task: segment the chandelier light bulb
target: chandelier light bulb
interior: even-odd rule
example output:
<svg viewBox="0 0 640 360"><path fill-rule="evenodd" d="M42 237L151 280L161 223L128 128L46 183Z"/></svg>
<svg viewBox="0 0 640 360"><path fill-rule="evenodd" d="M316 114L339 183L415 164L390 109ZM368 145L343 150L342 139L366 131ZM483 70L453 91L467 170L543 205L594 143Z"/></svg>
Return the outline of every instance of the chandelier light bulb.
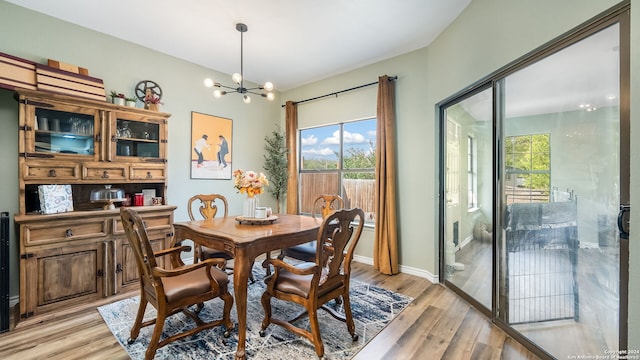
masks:
<svg viewBox="0 0 640 360"><path fill-rule="evenodd" d="M205 87L211 87L222 88L226 90L217 89L213 91L214 98L219 98L231 92L241 94L244 103L247 104L251 103L251 98L249 94L265 97L270 101L274 100L275 96L272 92L274 87L272 82L265 82L264 85L260 85L253 87L245 87L243 76L243 35L248 29L247 25L242 23L236 23L236 30L240 32L240 73L234 73L231 77L236 86L228 86L221 83L217 82L210 78L203 79Z"/></svg>

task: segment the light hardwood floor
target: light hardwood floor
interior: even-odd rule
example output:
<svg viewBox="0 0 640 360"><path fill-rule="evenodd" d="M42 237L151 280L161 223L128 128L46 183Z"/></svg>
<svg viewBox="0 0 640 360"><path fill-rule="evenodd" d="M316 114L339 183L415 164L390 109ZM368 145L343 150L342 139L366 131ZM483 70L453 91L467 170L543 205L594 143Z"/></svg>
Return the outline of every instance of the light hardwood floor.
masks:
<svg viewBox="0 0 640 360"><path fill-rule="evenodd" d="M405 274L390 276L380 274L367 264L353 263L354 278L384 288L413 297L415 301L353 358L359 360L386 359L424 359L539 359L531 353L495 326L485 317L450 290L439 284L434 284L423 278ZM117 342L95 309L89 309L70 316L0 334L0 359L28 360L33 359L107 359L111 360L128 359L127 354Z"/></svg>

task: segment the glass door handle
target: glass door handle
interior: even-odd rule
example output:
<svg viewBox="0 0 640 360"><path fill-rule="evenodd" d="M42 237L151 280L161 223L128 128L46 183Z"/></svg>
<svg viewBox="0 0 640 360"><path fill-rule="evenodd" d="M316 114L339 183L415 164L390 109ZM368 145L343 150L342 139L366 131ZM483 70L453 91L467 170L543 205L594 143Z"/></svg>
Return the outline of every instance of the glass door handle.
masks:
<svg viewBox="0 0 640 360"><path fill-rule="evenodd" d="M629 239L629 220L630 204L620 204L620 211L618 215L618 227L620 235L620 238L625 239Z"/></svg>

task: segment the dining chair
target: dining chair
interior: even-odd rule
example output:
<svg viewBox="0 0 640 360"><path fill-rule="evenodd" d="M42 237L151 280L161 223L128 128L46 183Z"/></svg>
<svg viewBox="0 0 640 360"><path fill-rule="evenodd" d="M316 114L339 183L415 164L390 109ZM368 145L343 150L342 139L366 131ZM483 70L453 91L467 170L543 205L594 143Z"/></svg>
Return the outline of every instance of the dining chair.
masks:
<svg viewBox="0 0 640 360"><path fill-rule="evenodd" d="M322 194L315 199L311 214L313 218L320 216L324 219L330 214L337 210L344 208L344 201L339 195L327 194ZM283 249L282 250L279 256L280 259L287 257L303 261L310 262L314 261L316 253L316 240L310 242Z"/></svg>
<svg viewBox="0 0 640 360"><path fill-rule="evenodd" d="M188 201L187 207L190 220L196 220L196 216L194 214L194 202L199 201L198 211L201 217L206 220L215 218L218 213L218 209L222 209L222 217L228 217L228 204L227 200L223 195L217 194L199 194L191 197ZM225 259L225 269L233 270L233 268L227 266L227 261L233 259L233 256L225 252L198 245L194 245L194 262L211 258L221 258Z"/></svg>
<svg viewBox="0 0 640 360"><path fill-rule="evenodd" d="M259 334L264 337L269 324L276 324L311 341L319 358L324 358L324 348L321 337L317 314L318 309L327 310L334 318L345 322L353 341L357 340L349 295L351 267L351 262L364 225L364 212L359 208L334 211L326 217L319 228L316 244L316 254L313 262L289 263L277 258L265 260L275 268L273 274L265 279L266 287L261 299L265 315ZM289 320L274 318L272 314L271 298L297 303L305 308L305 312ZM344 316L325 304L336 297L343 297ZM293 324L305 314L309 316L310 330L297 327Z"/></svg>
<svg viewBox="0 0 640 360"><path fill-rule="evenodd" d="M201 218L206 220L215 218L220 209L223 217L228 217L228 202L225 196L218 194L199 194L191 197L188 201L187 207L190 220L196 220L196 216L194 214L194 208L198 203L194 204L195 202L199 201L200 206L198 208ZM194 245L194 262L200 261L211 258L222 258L225 260L223 268L228 274L232 274L233 270L233 266L229 266L228 261L233 259L232 255L225 252L200 245ZM249 277L251 282L255 282L252 272Z"/></svg>
<svg viewBox="0 0 640 360"><path fill-rule="evenodd" d="M228 290L229 279L227 274L217 267L225 261L221 259L209 259L195 264L185 265L180 258L180 252L187 252L192 249L188 246L179 246L154 252L151 246L143 220L136 211L122 206L120 213L125 232L136 261L140 275L140 284L141 288L139 309L127 343L132 344L137 338L142 327L155 325L144 359L152 359L158 349L173 341L187 337L206 329L221 326L225 326L224 337L229 337L233 326L229 316L234 300ZM166 318L180 311L195 322L195 327L160 340ZM205 302L219 297L224 303L221 318L205 323L198 315L204 306ZM156 309L157 314L155 318L143 322L146 308L149 303ZM159 267L155 258L169 255L172 266ZM196 304L195 312L188 308Z"/></svg>

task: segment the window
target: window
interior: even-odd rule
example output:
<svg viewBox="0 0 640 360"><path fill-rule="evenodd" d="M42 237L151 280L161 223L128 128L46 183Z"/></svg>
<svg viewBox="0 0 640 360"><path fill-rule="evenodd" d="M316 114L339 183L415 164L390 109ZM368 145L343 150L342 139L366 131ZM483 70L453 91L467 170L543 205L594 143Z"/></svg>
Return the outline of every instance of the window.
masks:
<svg viewBox="0 0 640 360"><path fill-rule="evenodd" d="M367 224L373 225L375 218L375 174L376 152L376 118L300 130L300 175L299 188L300 214L310 214L313 210L313 203L316 197L321 194L339 194L344 200L345 208L352 208L357 207L363 209Z"/></svg>
<svg viewBox="0 0 640 360"><path fill-rule="evenodd" d="M460 199L460 172L459 165L461 156L459 152L460 146L460 125L448 118L447 123L446 163L446 184L445 189L447 205L450 206L458 206Z"/></svg>
<svg viewBox="0 0 640 360"><path fill-rule="evenodd" d="M548 202L550 191L550 134L537 134L533 135L512 136L505 138L505 163L507 179L506 180L505 189L507 204L526 202Z"/></svg>
<svg viewBox="0 0 640 360"><path fill-rule="evenodd" d="M467 199L468 205L468 209L473 209L477 208L477 170L476 172L477 164L476 155L477 151L475 141L472 136L468 136L467 141L467 175L468 179L467 183L468 191L468 195Z"/></svg>

